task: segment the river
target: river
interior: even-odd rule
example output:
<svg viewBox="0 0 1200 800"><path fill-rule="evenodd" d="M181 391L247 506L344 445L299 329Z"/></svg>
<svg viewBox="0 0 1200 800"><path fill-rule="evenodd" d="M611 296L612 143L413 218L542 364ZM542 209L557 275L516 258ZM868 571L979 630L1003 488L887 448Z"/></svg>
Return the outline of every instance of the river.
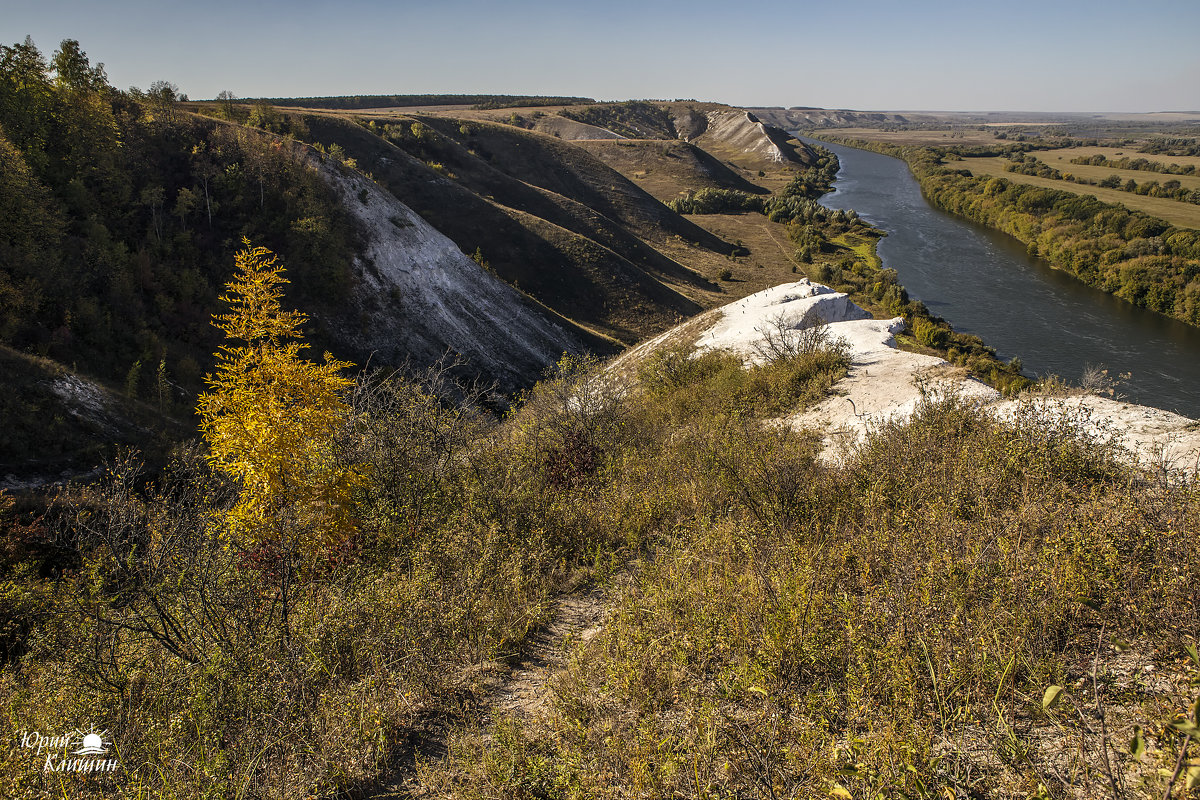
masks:
<svg viewBox="0 0 1200 800"><path fill-rule="evenodd" d="M877 250L886 267L894 268L912 298L921 300L935 314L948 320L956 330L978 335L1004 358L1021 357L1025 373L1042 376L1055 374L1075 383L1088 365L1106 368L1111 376L1130 373L1116 391L1130 401L1200 418L1200 330L1135 306L1087 286L1041 260L1029 257L1020 241L934 208L926 201L905 162L889 156L800 137L805 141L835 151L842 165L833 192L820 201L831 209L855 209L865 220L888 233Z"/></svg>

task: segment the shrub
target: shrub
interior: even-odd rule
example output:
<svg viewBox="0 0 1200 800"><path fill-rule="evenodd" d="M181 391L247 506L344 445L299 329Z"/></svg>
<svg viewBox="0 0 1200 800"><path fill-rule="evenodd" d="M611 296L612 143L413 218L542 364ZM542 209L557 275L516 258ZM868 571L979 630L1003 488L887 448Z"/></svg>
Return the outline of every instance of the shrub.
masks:
<svg viewBox="0 0 1200 800"><path fill-rule="evenodd" d="M922 318L913 319L912 329L915 337L922 344L928 347L938 349L945 348L949 341L951 332L945 327L939 325L928 319Z"/></svg>

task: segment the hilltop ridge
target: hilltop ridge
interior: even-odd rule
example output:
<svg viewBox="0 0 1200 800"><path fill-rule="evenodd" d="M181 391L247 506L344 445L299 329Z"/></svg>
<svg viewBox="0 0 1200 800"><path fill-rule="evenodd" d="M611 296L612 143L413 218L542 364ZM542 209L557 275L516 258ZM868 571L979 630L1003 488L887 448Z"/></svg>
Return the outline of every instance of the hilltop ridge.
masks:
<svg viewBox="0 0 1200 800"><path fill-rule="evenodd" d="M1048 414L1088 428L1091 433L1117 439L1135 462L1168 470L1196 471L1200 465L1200 421L1159 409L1125 402L1113 397L1079 391L1009 398L940 357L900 349L895 336L907 328L904 318L875 319L846 295L820 283L804 279L767 289L732 302L626 352L613 361L613 371L627 373L666 348L729 349L752 362L762 360L758 348L765 332L778 328L801 329L820 319L832 340L841 340L848 348L851 368L828 398L783 420L787 425L816 433L823 440L825 457L836 458L866 434L888 422L907 420L928 399L961 398L1000 418L1012 417L1022 405L1033 404Z"/></svg>

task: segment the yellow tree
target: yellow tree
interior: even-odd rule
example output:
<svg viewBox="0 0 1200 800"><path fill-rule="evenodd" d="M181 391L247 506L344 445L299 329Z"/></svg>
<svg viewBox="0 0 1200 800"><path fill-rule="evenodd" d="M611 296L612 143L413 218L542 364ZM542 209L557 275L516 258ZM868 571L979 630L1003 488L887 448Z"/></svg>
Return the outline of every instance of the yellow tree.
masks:
<svg viewBox="0 0 1200 800"><path fill-rule="evenodd" d="M303 313L281 310L282 288L287 282L274 254L243 239L246 248L235 255L237 271L221 299L230 305L230 312L213 317L228 340L217 353L215 371L205 378L210 390L198 399L202 433L210 449L210 464L241 483L239 498L227 517L227 535L238 545L276 549L280 557L279 578L285 636L288 632L289 595L297 574L304 575L320 557L352 535L355 527L351 504L354 490L363 478L354 466L338 465L331 450L334 437L350 413L342 395L352 381L341 374L351 363L335 360L326 352L323 365L301 357L308 345L302 341Z"/></svg>

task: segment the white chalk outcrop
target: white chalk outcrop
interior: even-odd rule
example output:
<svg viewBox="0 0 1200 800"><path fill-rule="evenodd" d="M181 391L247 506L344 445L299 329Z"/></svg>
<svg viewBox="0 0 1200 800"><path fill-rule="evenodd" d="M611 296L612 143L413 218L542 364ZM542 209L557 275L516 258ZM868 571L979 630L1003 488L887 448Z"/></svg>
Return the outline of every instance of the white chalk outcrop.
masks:
<svg viewBox="0 0 1200 800"><path fill-rule="evenodd" d="M797 160L780 145L788 138L783 132L766 126L749 112L731 109L707 112L707 123L703 132L697 136L703 146L703 139L711 139L775 163Z"/></svg>
<svg viewBox="0 0 1200 800"><path fill-rule="evenodd" d="M697 342L697 346L733 349L747 356L753 356L753 345L762 338L761 330L780 321L789 328L800 328L806 321L819 320L828 324L870 319L870 314L851 302L847 295L807 279L770 288L753 294L722 307L720 320Z"/></svg>
<svg viewBox="0 0 1200 800"><path fill-rule="evenodd" d="M577 338L550 320L550 315L460 251L457 246L398 199L356 171L314 156L315 168L338 193L345 208L356 217L369 239L364 255L355 262L358 278L352 301L353 311L334 320L340 338L365 354L374 354L375 363L431 363L448 352L464 358L471 372L497 382L502 390L509 391L527 385L566 352L580 352L583 348Z"/></svg>
<svg viewBox="0 0 1200 800"><path fill-rule="evenodd" d="M826 457L836 458L840 444L852 441L886 420L908 418L926 396L958 395L1003 418L1019 414L1020 403L1031 405L1040 413L1059 415L1086 427L1090 432L1117 437L1143 463L1196 471L1200 450L1200 423L1166 411L1093 395L1004 401L997 391L940 358L897 349L894 334L904 329L903 319L878 320L831 288L803 280L763 290L709 313L655 339L658 344L679 340L678 332L687 331L686 339L700 348L728 348L753 359L755 345L780 317L789 327L796 327L811 314L827 322L830 335L847 343L852 362L848 375L837 384L834 394L817 405L785 420L788 425L819 431L826 441ZM643 356L657 344L650 341L630 355Z"/></svg>

